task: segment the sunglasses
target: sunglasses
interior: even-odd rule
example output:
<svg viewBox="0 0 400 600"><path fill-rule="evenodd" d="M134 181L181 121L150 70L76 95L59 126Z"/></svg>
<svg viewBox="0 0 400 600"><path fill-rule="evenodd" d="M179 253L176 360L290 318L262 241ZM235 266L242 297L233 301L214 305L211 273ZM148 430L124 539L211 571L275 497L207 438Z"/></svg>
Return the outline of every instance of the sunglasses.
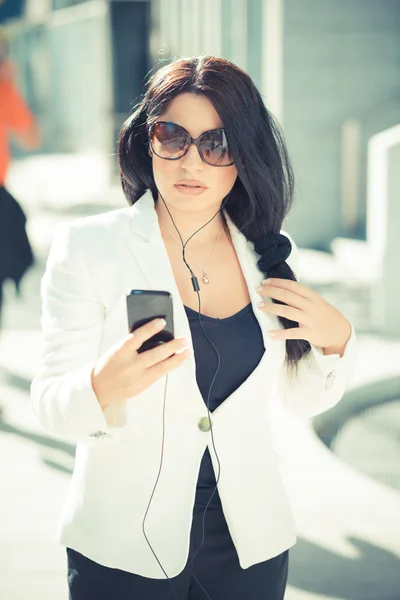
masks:
<svg viewBox="0 0 400 600"><path fill-rule="evenodd" d="M225 130L221 128L210 130L203 133L195 139L182 127L172 122L159 121L152 124L149 128L148 133L151 150L159 157L166 160L178 160L187 154L191 144L195 144L202 160L206 163L212 166L223 167L230 166L234 164L231 153L229 149Z"/></svg>

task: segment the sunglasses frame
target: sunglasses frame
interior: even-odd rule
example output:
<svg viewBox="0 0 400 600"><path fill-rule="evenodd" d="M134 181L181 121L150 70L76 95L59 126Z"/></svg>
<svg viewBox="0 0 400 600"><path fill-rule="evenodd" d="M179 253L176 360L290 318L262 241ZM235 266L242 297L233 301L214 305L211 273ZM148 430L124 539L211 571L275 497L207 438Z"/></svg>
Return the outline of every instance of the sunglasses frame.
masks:
<svg viewBox="0 0 400 600"><path fill-rule="evenodd" d="M164 160L178 160L182 158L186 155L190 147L193 143L195 145L202 161L211 166L216 167L228 167L234 165L234 161L228 164L224 165L220 165L211 163L206 160L201 151L200 146L200 141L203 136L209 133L216 131L223 131L226 137L226 132L224 128L219 128L208 130L199 135L197 138L193 139L187 131L181 126L173 122L161 121L156 121L149 126L148 130L148 134L149 144L152 151L155 155ZM185 132L188 137L189 142L186 149L182 155L178 157L174 158L169 158L163 157L157 154L152 146L151 137L154 127L159 124L173 125L180 128Z"/></svg>

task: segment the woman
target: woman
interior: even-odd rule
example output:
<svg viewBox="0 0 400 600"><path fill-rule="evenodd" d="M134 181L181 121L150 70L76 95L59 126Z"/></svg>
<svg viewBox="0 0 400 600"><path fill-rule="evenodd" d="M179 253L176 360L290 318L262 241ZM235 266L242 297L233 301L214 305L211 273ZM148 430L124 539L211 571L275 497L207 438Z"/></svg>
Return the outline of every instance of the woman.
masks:
<svg viewBox="0 0 400 600"><path fill-rule="evenodd" d="M70 599L75 600L144 598L282 600L286 584L289 548L295 543L294 523L277 466L268 428L266 406L273 395L290 410L305 417L320 413L337 403L343 395L355 360L355 332L350 322L320 296L296 281L296 245L280 228L292 202L293 178L282 135L248 75L226 60L210 57L178 60L155 73L145 95L123 127L118 141L122 183L130 207L76 221L54 240L43 282L44 351L41 368L32 385L33 406L42 423L54 434L77 441L76 463L60 524L59 540L67 547ZM153 321L131 334L127 334L126 293L133 288L168 290L172 295L176 339L143 353L137 353L142 343L165 325ZM258 288L267 275L272 281Z"/></svg>

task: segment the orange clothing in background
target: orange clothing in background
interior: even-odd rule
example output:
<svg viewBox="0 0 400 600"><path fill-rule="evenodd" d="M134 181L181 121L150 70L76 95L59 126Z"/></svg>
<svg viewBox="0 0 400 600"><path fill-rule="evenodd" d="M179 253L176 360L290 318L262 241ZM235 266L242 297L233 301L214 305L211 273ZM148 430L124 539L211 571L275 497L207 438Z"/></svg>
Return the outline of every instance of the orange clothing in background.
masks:
<svg viewBox="0 0 400 600"><path fill-rule="evenodd" d="M13 82L9 80L2 80L0 77L0 186L4 186L6 175L10 160L9 138L9 134L13 132L20 133L29 128L34 122L34 118L21 95Z"/></svg>

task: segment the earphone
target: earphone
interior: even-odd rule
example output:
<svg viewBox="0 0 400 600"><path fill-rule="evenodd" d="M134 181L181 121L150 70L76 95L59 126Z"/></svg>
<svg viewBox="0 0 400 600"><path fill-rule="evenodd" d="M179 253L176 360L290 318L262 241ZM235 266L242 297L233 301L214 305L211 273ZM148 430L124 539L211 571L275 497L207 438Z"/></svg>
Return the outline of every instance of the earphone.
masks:
<svg viewBox="0 0 400 600"><path fill-rule="evenodd" d="M213 220L221 211L224 204L228 200L230 193L225 197L217 213L189 237L185 244L163 197L159 191L158 192L178 234L182 244L182 258L185 265L190 272L193 289L197 294L198 298L198 317L200 327L205 337L213 347L217 354L218 364L209 389L206 403L213 447L218 463L218 475L216 479L216 484L203 513L202 528L202 543L195 551L191 561L192 573L197 583L204 592L208 599L211 600L210 596L200 583L196 577L193 570L193 563L197 554L204 544L205 536L205 516L210 503L217 489L220 475L221 467L215 444L212 426L211 414L209 408L210 396L213 385L220 369L221 359L218 349L206 333L201 322L201 301L199 292L200 288L198 280L190 266L187 262L185 256L185 248L190 239ZM162 570L168 580L174 596L176 600L178 600L169 577L160 562L146 535L144 525L158 482L160 475L162 466L165 435L165 413L166 397L168 381L168 375L167 373L164 391L163 414L163 429L161 459L158 474L148 503L142 524L142 530L146 540L151 550Z"/></svg>

